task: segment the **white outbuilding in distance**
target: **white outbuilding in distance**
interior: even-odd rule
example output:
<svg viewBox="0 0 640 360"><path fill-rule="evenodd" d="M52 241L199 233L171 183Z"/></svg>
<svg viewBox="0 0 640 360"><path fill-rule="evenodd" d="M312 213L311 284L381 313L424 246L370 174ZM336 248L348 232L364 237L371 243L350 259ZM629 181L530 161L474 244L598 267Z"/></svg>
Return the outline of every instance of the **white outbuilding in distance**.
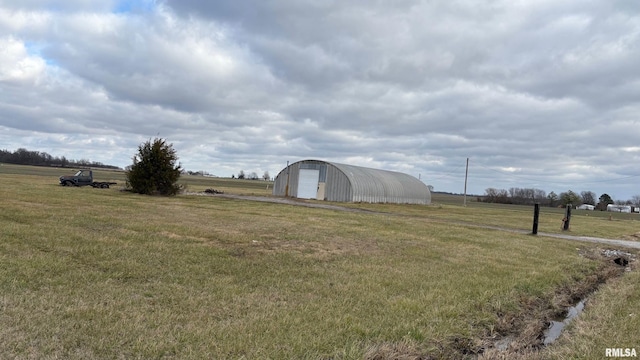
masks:
<svg viewBox="0 0 640 360"><path fill-rule="evenodd" d="M394 203L403 204L431 204L431 194L428 187L422 181L408 174L397 172L336 163L319 160L303 160L291 164L280 172L275 179L272 194L276 196L287 196L305 199L311 199L341 202Z"/></svg>

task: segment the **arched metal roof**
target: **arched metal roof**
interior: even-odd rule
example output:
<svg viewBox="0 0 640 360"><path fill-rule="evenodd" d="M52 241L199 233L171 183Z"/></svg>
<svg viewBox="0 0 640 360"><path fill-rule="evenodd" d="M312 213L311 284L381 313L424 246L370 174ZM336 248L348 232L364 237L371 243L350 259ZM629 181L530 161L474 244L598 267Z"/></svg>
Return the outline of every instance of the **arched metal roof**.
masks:
<svg viewBox="0 0 640 360"><path fill-rule="evenodd" d="M431 194L428 187L418 179L410 175L403 173L318 160L309 159L293 163L279 173L275 180L273 191L273 195L288 195L297 196L297 184L300 169L318 168L320 172L319 184L324 183L323 194L324 199L334 201L366 202L373 203L394 203L431 204Z"/></svg>
<svg viewBox="0 0 640 360"><path fill-rule="evenodd" d="M408 203L429 204L431 201L431 195L427 186L415 177L404 173L363 167L337 163L327 162L334 166L347 176L352 186L353 202L371 202Z"/></svg>

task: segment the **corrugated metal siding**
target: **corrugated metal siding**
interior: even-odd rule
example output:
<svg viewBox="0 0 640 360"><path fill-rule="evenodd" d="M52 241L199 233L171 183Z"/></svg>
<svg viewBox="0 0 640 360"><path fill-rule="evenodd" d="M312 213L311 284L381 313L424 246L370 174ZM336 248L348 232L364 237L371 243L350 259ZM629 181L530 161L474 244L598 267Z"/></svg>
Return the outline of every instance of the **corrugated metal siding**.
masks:
<svg viewBox="0 0 640 360"><path fill-rule="evenodd" d="M287 171L289 171L289 188L288 195L294 197L298 197L298 185L300 169L302 168L307 169L316 169L320 170L320 181L324 181L326 175L327 163L322 161L312 160L306 160L298 162L289 165L289 167L284 169L276 176L272 192L273 196L285 196L287 180Z"/></svg>
<svg viewBox="0 0 640 360"><path fill-rule="evenodd" d="M276 196L297 196L297 190L299 167L299 163L295 163L288 166L290 167L284 169L277 175L275 180L273 189L272 194ZM286 192L287 178L289 183L289 190L287 195Z"/></svg>
<svg viewBox="0 0 640 360"><path fill-rule="evenodd" d="M321 169L321 180L326 180L325 195L326 200L333 201L383 203L396 203L429 204L431 200L431 195L427 186L415 177L402 173L343 164L313 160L304 160L289 165L289 196L297 196L298 173L300 168L315 168L319 169L326 165L326 179L323 179L325 174ZM277 196L285 196L287 169L283 169L276 177L273 190L273 194Z"/></svg>
<svg viewBox="0 0 640 360"><path fill-rule="evenodd" d="M349 177L353 194L352 201L357 202L407 203L418 204L429 204L431 201L431 195L426 185L414 177L403 173L355 166L335 163L331 163Z"/></svg>
<svg viewBox="0 0 640 360"><path fill-rule="evenodd" d="M327 170L327 174L325 192L325 196L327 201L352 202L352 188L348 177L339 169L332 164L328 162Z"/></svg>
<svg viewBox="0 0 640 360"><path fill-rule="evenodd" d="M285 168L279 172L274 179L274 182L272 190L272 194L275 196L284 196L285 194L286 179L287 175L286 174L288 169L286 168Z"/></svg>

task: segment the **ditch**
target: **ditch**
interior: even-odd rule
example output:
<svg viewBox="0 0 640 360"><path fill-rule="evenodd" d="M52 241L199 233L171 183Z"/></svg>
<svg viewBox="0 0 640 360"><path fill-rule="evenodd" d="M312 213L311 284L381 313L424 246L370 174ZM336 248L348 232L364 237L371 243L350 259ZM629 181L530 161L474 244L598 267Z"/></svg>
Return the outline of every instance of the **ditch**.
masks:
<svg viewBox="0 0 640 360"><path fill-rule="evenodd" d="M483 338L482 347L474 349L465 349L466 354L473 354L480 359L509 358L509 359L529 356L553 344L562 334L568 325L584 311L588 311L588 305L589 297L610 279L620 276L634 267L637 255L620 250L602 249L597 253L584 251L581 255L602 262L596 273L587 277L579 283L559 289L550 301L534 302L535 306L525 306L519 321L510 321L514 324L513 328L506 327L502 329L502 336Z"/></svg>

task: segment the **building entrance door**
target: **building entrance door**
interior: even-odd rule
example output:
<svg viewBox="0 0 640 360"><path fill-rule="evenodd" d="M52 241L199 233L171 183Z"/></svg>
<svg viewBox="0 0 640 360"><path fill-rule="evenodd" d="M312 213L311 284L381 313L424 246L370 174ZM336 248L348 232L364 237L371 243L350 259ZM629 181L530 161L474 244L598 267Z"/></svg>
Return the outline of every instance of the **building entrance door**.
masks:
<svg viewBox="0 0 640 360"><path fill-rule="evenodd" d="M320 171L315 169L300 169L299 172L298 186L297 197L305 199L316 199L318 190L318 186L319 176Z"/></svg>

